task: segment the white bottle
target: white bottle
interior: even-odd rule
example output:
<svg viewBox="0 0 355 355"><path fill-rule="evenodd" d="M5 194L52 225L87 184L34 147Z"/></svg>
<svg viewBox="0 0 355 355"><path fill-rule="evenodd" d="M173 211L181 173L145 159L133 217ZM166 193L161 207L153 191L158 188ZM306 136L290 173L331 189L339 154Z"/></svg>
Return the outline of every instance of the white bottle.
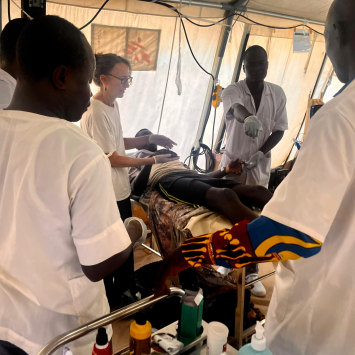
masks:
<svg viewBox="0 0 355 355"><path fill-rule="evenodd" d="M244 346L240 349L238 354L241 355L272 355L271 351L267 348L266 343L266 339L264 336L264 328L258 320L255 328L256 332L257 333L252 336L251 344L248 344Z"/></svg>

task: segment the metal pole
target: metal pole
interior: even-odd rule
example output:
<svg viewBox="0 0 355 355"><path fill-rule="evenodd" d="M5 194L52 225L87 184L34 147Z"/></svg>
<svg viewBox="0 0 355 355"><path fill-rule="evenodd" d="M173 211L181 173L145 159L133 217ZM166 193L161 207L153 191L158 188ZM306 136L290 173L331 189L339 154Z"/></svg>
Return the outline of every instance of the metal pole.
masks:
<svg viewBox="0 0 355 355"><path fill-rule="evenodd" d="M229 15L233 15L235 11L234 9L226 12L226 17L229 16L225 27L220 39L218 54L217 58L215 60L212 70L212 74L215 79L214 83L212 78L210 79L203 109L196 137L193 148L194 151L197 151L200 147L200 143L203 137L204 133L211 111L212 91L213 88L218 79L218 77L223 59L224 54L234 17ZM240 2L245 0L239 0Z"/></svg>
<svg viewBox="0 0 355 355"><path fill-rule="evenodd" d="M56 337L50 342L42 348L38 355L49 355L53 354L56 350L68 343L78 339L99 328L110 324L116 321L127 317L137 312L142 309L152 306L161 301L165 299L170 296L163 295L155 299L153 295L126 307L104 316L92 322L60 335ZM184 290L174 287L170 288L171 296L176 296L183 297L185 294Z"/></svg>
<svg viewBox="0 0 355 355"><path fill-rule="evenodd" d="M232 84L238 81L239 79L243 61L243 55L246 49L250 34L251 28L251 24L245 24L240 47L239 45L239 50L235 65L234 72L232 76L231 84ZM225 130L225 123L224 116L221 122L214 149L215 152L219 152L222 142Z"/></svg>

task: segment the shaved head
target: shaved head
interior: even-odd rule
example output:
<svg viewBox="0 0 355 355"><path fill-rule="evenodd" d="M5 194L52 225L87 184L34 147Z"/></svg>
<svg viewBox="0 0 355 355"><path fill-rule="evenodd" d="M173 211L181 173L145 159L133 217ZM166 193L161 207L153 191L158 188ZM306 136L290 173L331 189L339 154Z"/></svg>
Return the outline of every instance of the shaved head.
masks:
<svg viewBox="0 0 355 355"><path fill-rule="evenodd" d="M346 82L355 76L355 0L335 0L331 6L327 17L325 29L326 51L334 67L336 73L340 81Z"/></svg>

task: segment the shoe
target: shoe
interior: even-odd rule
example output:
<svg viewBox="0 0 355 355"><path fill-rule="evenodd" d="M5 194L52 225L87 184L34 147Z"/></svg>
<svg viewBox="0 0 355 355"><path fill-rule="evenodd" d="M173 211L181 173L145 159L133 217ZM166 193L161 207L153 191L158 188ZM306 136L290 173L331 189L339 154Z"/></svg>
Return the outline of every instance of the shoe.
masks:
<svg viewBox="0 0 355 355"><path fill-rule="evenodd" d="M136 228L140 228L142 230L142 234L141 236L134 245L133 248L134 248L144 243L147 238L147 227L145 223L144 223L142 219L135 217L129 217L123 222L127 230L127 228L129 224L134 223L136 226Z"/></svg>
<svg viewBox="0 0 355 355"><path fill-rule="evenodd" d="M253 288L250 290L253 295L259 297L264 297L266 294L266 290L262 283L259 281L254 284L253 283ZM253 274L247 275L245 281L247 283L248 283L255 280L259 278L258 274L254 273Z"/></svg>

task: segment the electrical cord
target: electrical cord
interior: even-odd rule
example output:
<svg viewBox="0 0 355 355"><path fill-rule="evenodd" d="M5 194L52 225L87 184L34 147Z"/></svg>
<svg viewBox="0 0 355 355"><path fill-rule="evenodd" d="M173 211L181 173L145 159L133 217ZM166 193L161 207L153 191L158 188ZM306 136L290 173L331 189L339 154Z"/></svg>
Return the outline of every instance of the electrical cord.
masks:
<svg viewBox="0 0 355 355"><path fill-rule="evenodd" d="M285 29L283 30L289 29L293 29L297 27L301 27L303 26L308 28L309 29L310 29L316 33L321 35L324 36L324 34L318 31L306 24L300 24L288 27L283 27L271 26L260 23L253 20L244 15L240 14L239 16L257 25L273 29Z"/></svg>
<svg viewBox="0 0 355 355"><path fill-rule="evenodd" d="M92 23L96 18L105 6L109 1L110 0L106 0L94 16L88 23L80 28L80 30L82 30Z"/></svg>

